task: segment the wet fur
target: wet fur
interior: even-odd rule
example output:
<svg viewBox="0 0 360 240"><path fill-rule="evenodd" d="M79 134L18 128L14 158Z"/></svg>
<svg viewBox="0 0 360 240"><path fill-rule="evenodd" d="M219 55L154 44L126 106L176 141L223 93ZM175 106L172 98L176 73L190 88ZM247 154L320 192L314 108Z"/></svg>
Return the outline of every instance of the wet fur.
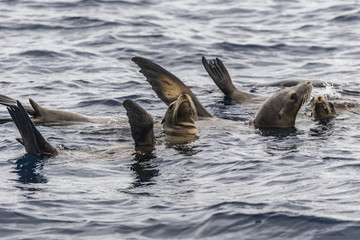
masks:
<svg viewBox="0 0 360 240"><path fill-rule="evenodd" d="M285 128L294 127L296 118L298 112L300 108L308 99L312 89L312 85L308 82L301 83L296 86L284 89L275 94L263 103L255 118L250 120L249 123L254 125L258 127L266 127Z"/></svg>

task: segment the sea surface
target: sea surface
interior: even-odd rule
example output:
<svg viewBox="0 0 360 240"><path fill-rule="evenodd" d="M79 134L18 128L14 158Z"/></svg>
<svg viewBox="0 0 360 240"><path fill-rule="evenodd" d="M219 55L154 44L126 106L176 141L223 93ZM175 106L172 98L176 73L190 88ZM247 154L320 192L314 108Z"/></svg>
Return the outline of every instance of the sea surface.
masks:
<svg viewBox="0 0 360 240"><path fill-rule="evenodd" d="M258 107L251 104L240 105L224 96L207 74L201 62L202 55L212 60L217 57L224 62L237 88L267 98L280 90L281 86L270 87L262 86L281 80L294 79L324 81L324 88L313 87L312 97L322 96L339 101L360 102L360 5L358 1L284 0L207 0L201 1L127 0L0 0L0 93L27 103L30 97L46 108L75 112L89 116L109 118L109 124L84 124L65 126L36 126L51 143L62 149L59 156L43 159L26 154L24 147L15 140L20 135L13 123L0 124L0 239L259 239L358 239L360 234L360 117L358 109L340 111L339 116L325 123L311 120L309 105L303 106L298 115L295 131L280 131L268 132L240 124L256 114ZM217 119L197 122L200 130L197 140L184 144L169 144L160 128L154 132L158 142L153 152L135 151L123 103L127 98L137 102L156 119L161 119L167 107L157 96L131 59L135 56L145 57L164 67L188 85L205 107ZM10 117L5 107L0 107L0 118ZM220 124L218 119L232 120L233 124Z"/></svg>

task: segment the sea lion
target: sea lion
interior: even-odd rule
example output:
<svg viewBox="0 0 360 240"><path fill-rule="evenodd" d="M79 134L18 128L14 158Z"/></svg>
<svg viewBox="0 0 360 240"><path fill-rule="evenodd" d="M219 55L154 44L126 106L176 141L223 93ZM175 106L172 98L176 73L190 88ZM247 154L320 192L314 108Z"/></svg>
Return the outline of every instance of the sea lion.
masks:
<svg viewBox="0 0 360 240"><path fill-rule="evenodd" d="M183 143L187 143L195 139L197 131L194 121L197 117L196 108L190 96L185 94L179 96L177 100L170 104L162 122L166 135L175 136L175 140L170 140L170 142ZM11 117L15 124L21 135L21 139L16 139L24 146L27 153L32 154L38 157L49 157L59 155L59 150L45 139L35 126L22 104L18 100L15 104L8 104L7 108ZM151 116L146 111L133 101L129 100L124 100L123 105L127 111L127 114L131 129L131 133L135 144L136 150L150 150L156 143L154 135L154 122Z"/></svg>
<svg viewBox="0 0 360 240"><path fill-rule="evenodd" d="M197 110L191 98L188 94L181 94L175 101L170 104L161 123L163 126L165 133L168 137L167 140L170 142L185 143L196 139L197 129L194 121L197 119ZM154 124L152 117L141 107L136 103L131 100L124 100L123 105L127 111L127 114L129 118L129 123L131 127L132 134L136 147L147 146L155 146L154 130L153 132Z"/></svg>
<svg viewBox="0 0 360 240"><path fill-rule="evenodd" d="M193 101L197 109L198 116L206 118L212 117L212 115L202 106L200 102L189 88L179 79L174 75L169 72L160 66L149 60L141 57L135 57L131 59L140 67L140 72L145 76L147 81L151 84L152 88L160 99L164 101L168 106L182 94L188 94Z"/></svg>
<svg viewBox="0 0 360 240"><path fill-rule="evenodd" d="M312 88L312 84L309 82L305 82L292 87L283 89L278 92L265 101L260 109L254 118L249 120L249 124L253 124L257 127L268 127L283 128L287 128L295 126L295 122L297 114L300 108L308 99L310 95Z"/></svg>
<svg viewBox="0 0 360 240"><path fill-rule="evenodd" d="M295 125L296 116L303 103L307 100L312 88L311 83L305 82L293 87L281 90L267 100L265 102L258 112L255 118L245 122L248 124L253 124L259 127L270 127L287 128ZM132 60L139 65L141 69L140 71L145 75L160 99L169 105L168 101L177 97L184 92L191 92L192 95L188 94L193 100L197 98L192 97L193 94L187 86L172 74L163 68L147 59L136 57ZM214 77L231 84L229 88L223 92L233 92L234 88L232 84L230 76L220 60L218 59L216 63L209 67ZM258 97L238 91L238 92L230 95L240 97L242 101L261 101ZM199 108L195 100L194 102L195 106L203 112L208 113L203 107ZM203 63L208 61L204 58L203 58Z"/></svg>
<svg viewBox="0 0 360 240"><path fill-rule="evenodd" d="M337 115L337 112L333 103L331 102L326 101L322 96L318 96L320 97L316 97L313 103L312 108L312 116L314 120L321 120L328 119Z"/></svg>
<svg viewBox="0 0 360 240"><path fill-rule="evenodd" d="M262 101L262 98L253 94L247 93L239 90L234 86L230 76L227 70L222 61L218 58L209 61L204 57L202 57L202 62L204 67L208 73L215 83L224 94L228 96L235 101L239 103L243 103L250 102L252 103ZM292 80L287 80L279 81L267 84L255 84L249 86L262 86L285 87L293 87L305 81L303 80L294 79ZM328 85L322 81L314 80L309 81L313 87L325 87ZM334 83L330 83L331 86L340 86Z"/></svg>
<svg viewBox="0 0 360 240"><path fill-rule="evenodd" d="M101 118L90 118L80 114L65 111L55 110L48 109L41 106L31 98L29 100L30 104L23 106L27 113L32 116L31 121L36 124L53 125L65 125L73 123L85 122L94 123L104 123L109 121ZM12 106L16 105L17 101L7 96L0 94L0 104L7 106ZM4 123L12 120L10 119L0 119L0 123Z"/></svg>
<svg viewBox="0 0 360 240"><path fill-rule="evenodd" d="M42 135L36 128L27 113L25 109L18 100L15 105L9 105L7 108L9 113L21 135L21 139L17 139L25 148L27 153L32 154L39 157L48 157L57 155L59 152L59 150L46 140Z"/></svg>

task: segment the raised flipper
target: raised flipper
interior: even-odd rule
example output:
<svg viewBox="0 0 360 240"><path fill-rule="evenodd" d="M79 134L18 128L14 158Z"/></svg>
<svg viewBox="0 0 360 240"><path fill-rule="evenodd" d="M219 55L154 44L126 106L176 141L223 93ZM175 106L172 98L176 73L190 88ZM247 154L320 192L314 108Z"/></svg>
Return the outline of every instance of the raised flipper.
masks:
<svg viewBox="0 0 360 240"><path fill-rule="evenodd" d="M135 57L131 59L141 68L140 72L147 78L146 80L151 84L152 88L156 93L161 100L162 100L168 105L177 99L179 95L188 94L192 99L197 109L198 115L200 117L212 117L212 115L206 111L199 101L195 96L191 90L179 79L174 75L169 72L160 66L149 60L144 58L139 57Z"/></svg>
<svg viewBox="0 0 360 240"><path fill-rule="evenodd" d="M9 106L13 106L17 104L17 101L14 99L4 95L0 94L0 104L2 105ZM32 106L28 105L25 105L23 106L27 113L32 116L36 117L36 112Z"/></svg>
<svg viewBox="0 0 360 240"><path fill-rule="evenodd" d="M154 123L152 118L144 109L134 102L130 100L124 100L123 105L127 111L127 114L131 128L132 136L135 142L135 146L154 146L155 142L153 127Z"/></svg>
<svg viewBox="0 0 360 240"><path fill-rule="evenodd" d="M21 139L16 139L23 144L25 148L27 153L35 155L40 157L49 156L53 156L58 154L58 150L44 138L40 132L38 131L29 117L26 111L19 101L16 101L16 105L8 105L8 110L21 135Z"/></svg>
<svg viewBox="0 0 360 240"><path fill-rule="evenodd" d="M217 58L208 62L206 58L202 56L202 61L203 65L210 76L223 93L231 98L236 101L240 102L244 102L250 98L254 98L255 96L251 94L237 90L233 84L232 80L226 68L220 59Z"/></svg>

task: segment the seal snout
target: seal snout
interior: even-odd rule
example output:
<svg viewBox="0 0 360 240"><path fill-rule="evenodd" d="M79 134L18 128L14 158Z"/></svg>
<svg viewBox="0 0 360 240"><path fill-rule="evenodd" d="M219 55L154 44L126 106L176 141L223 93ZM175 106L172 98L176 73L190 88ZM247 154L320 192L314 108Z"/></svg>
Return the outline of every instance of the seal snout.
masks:
<svg viewBox="0 0 360 240"><path fill-rule="evenodd" d="M316 102L323 102L324 100L325 99L321 96L320 96L316 98L315 101Z"/></svg>

